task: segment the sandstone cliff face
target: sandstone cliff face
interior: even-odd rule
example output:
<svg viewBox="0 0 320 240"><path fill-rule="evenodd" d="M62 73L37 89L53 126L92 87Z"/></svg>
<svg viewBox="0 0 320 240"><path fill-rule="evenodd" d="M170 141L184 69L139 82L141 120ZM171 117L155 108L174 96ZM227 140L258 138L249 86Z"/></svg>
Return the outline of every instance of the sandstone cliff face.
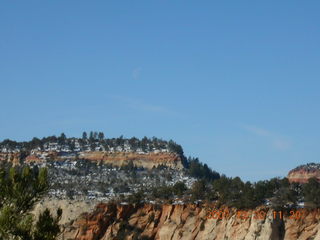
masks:
<svg viewBox="0 0 320 240"><path fill-rule="evenodd" d="M313 171L297 170L299 171L293 171L289 172L288 177L288 178L290 182L307 183L309 178L317 178L320 182L320 171L317 170Z"/></svg>
<svg viewBox="0 0 320 240"><path fill-rule="evenodd" d="M131 152L107 152L99 151L85 152L81 152L77 154L69 155L63 155L53 151L51 152L42 152L38 151L40 152L35 152L26 156L21 160L27 163L40 163L46 160L62 161L67 159L69 160L86 159L98 163L103 162L101 163L110 164L116 166L120 166L128 164L131 160L136 167L142 167L151 169L152 167L156 167L160 165L164 165L170 167L174 169L183 169L182 161L180 156L174 153L150 153L142 154ZM0 161L9 161L15 164L19 164L20 157L20 153L0 153Z"/></svg>
<svg viewBox="0 0 320 240"><path fill-rule="evenodd" d="M317 178L320 182L320 165L315 163L308 163L310 164L302 165L294 169L289 172L287 177L290 182L307 183L310 178Z"/></svg>
<svg viewBox="0 0 320 240"><path fill-rule="evenodd" d="M320 240L320 233L319 212L314 213L308 212L304 219L295 220L284 217L284 221L274 220L272 210L265 209L267 218L259 220L250 215L253 211L249 211L249 218L245 219L239 218L234 209L229 209L230 216L218 220L214 219L205 219L208 213L206 207L201 207L192 204L186 205L166 205L158 206L146 204L140 207L129 205L99 204L93 213L83 215L69 227L65 229L61 239L92 240L141 239L148 239L171 240L179 239L202 240L210 239L251 240L281 240L297 240L307 239Z"/></svg>
<svg viewBox="0 0 320 240"><path fill-rule="evenodd" d="M177 154L171 153L154 153L142 154L134 153L118 152L114 153L106 152L82 152L79 157L82 158L94 161L100 161L117 166L121 166L128 163L129 161L133 161L134 164L139 167L141 166L146 168L150 168L155 167L162 164L172 168L179 169L183 168L181 158Z"/></svg>

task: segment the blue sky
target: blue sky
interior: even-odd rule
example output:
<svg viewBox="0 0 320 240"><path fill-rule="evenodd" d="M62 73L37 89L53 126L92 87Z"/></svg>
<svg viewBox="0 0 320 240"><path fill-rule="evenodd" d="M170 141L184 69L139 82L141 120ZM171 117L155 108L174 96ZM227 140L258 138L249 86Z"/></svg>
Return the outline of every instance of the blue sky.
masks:
<svg viewBox="0 0 320 240"><path fill-rule="evenodd" d="M320 147L320 80L320 28L319 1L160 1L1 1L0 14L0 139L29 140L34 136L41 137L65 132L67 136L80 136L84 130L104 131L107 137L155 136L174 140L182 145L187 155L196 156L216 170L229 176L239 176L245 180L256 180L279 176L285 176L290 169L300 164L319 161Z"/></svg>

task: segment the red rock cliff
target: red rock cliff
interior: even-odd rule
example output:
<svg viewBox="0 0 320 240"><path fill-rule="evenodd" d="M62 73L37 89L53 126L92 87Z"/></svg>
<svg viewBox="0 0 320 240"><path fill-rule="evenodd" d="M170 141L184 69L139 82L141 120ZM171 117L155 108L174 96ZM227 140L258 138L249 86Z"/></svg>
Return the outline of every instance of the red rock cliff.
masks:
<svg viewBox="0 0 320 240"><path fill-rule="evenodd" d="M65 239L90 240L141 239L172 240L179 239L202 240L216 240L225 239L236 240L240 239L253 240L278 240L283 239L285 240L320 239L320 225L319 221L320 215L319 211L313 212L306 212L306 216L302 219L296 220L285 217L283 221L274 220L272 210L264 209L267 214L265 219L254 219L253 210L248 211L250 217L244 219L238 218L234 209L230 209L230 216L219 220L213 219L205 219L208 213L206 208L191 204L187 205L167 205L157 206L147 204L139 207L131 205L99 204L94 212L83 215L69 227L65 229L62 238Z"/></svg>
<svg viewBox="0 0 320 240"><path fill-rule="evenodd" d="M320 182L320 166L319 164L311 163L310 164L302 165L290 171L287 176L289 181L291 182L306 183L311 178L317 178Z"/></svg>

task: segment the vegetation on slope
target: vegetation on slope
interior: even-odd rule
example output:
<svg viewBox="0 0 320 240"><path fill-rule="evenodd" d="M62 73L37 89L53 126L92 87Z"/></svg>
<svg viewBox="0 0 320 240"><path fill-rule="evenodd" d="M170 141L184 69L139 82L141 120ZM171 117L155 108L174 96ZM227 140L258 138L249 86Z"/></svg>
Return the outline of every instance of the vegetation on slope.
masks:
<svg viewBox="0 0 320 240"><path fill-rule="evenodd" d="M59 137L53 136L45 137L41 139L35 137L30 141L19 142L8 139L0 142L0 151L30 151L34 150L45 151L55 150L60 151L124 151L140 152L163 151L172 152L182 156L183 152L182 147L173 141L172 140L166 141L155 137L151 138L143 137L141 140L135 137L129 138L125 138L121 136L117 138L105 138L104 132L95 132L91 131L88 135L85 131L80 139L75 137L67 138L63 132Z"/></svg>
<svg viewBox="0 0 320 240"><path fill-rule="evenodd" d="M214 201L219 204L224 204L232 207L243 208L253 208L259 205L264 204L270 205L276 208L296 207L300 202L306 202L308 206L315 207L320 207L319 190L320 183L314 179L310 179L307 184L290 183L287 178L275 178L264 181L259 181L254 183L248 182L243 182L239 177L229 178L220 174L208 167L208 165L200 162L198 158L185 157L181 146L172 141L166 141L154 137L150 139L145 137L140 140L135 137L128 139L122 137L116 138L106 139L102 132L92 132L88 133L84 132L81 138L67 138L63 133L58 137L53 136L40 139L36 138L28 142L15 142L10 140L6 140L0 143L0 148L8 150L30 151L35 149L42 150L50 149L52 146L61 151L65 150L74 151L78 151L82 150L91 151L103 150L110 151L140 151L144 152L160 150L172 152L176 153L180 155L185 169L182 170L185 175L180 176L182 178L189 177L189 180L183 181L172 181L173 172L165 166L160 166L156 169L147 170L142 168L137 168L131 160L129 164L116 169L117 174L112 170L113 166L105 167L80 161L70 170L57 169L58 173L62 171L65 176L72 176L66 181L68 185L63 185L63 180L53 186L61 189L67 186L72 186L72 179L78 176L94 186L107 187L106 181L113 185L115 193L127 195L128 191L131 195L125 199L129 201L154 200L160 199L172 202L175 199L180 199L184 201L194 201L199 200ZM72 192L76 192L77 187L72 187L70 191L66 189L69 197L72 197ZM122 185L117 186L116 182L122 182L114 177L117 176L126 182ZM80 191L88 192L86 184L80 184L84 189ZM140 183L144 183L141 188L134 188ZM52 179L60 179L57 173ZM190 180L196 179L192 186ZM81 180L76 181L78 184ZM51 172L55 172L54 168Z"/></svg>

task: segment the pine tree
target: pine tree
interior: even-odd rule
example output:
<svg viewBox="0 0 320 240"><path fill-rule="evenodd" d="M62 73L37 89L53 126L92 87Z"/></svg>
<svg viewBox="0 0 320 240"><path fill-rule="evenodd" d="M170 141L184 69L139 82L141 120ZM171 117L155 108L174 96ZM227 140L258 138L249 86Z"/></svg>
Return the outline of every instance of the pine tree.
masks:
<svg viewBox="0 0 320 240"><path fill-rule="evenodd" d="M94 139L94 135L93 131L90 131L89 140L91 143Z"/></svg>
<svg viewBox="0 0 320 240"><path fill-rule="evenodd" d="M87 140L87 133L85 132L83 132L82 137L83 140Z"/></svg>
<svg viewBox="0 0 320 240"><path fill-rule="evenodd" d="M308 182L303 187L303 192L305 200L311 207L320 207L320 185L319 181L315 178L310 178Z"/></svg>
<svg viewBox="0 0 320 240"><path fill-rule="evenodd" d="M103 132L99 132L98 135L99 142L100 140L101 142L104 138L104 133Z"/></svg>
<svg viewBox="0 0 320 240"><path fill-rule="evenodd" d="M0 239L40 240L54 240L60 231L58 224L61 216L61 210L59 209L56 217L51 217L49 210L44 211L34 225L33 216L30 211L34 206L37 201L41 198L48 188L47 175L47 169L31 169L27 166L22 169L12 168L8 171L0 168Z"/></svg>
<svg viewBox="0 0 320 240"><path fill-rule="evenodd" d="M63 133L61 133L60 137L58 138L58 142L61 146L62 145L66 143L66 135Z"/></svg>

